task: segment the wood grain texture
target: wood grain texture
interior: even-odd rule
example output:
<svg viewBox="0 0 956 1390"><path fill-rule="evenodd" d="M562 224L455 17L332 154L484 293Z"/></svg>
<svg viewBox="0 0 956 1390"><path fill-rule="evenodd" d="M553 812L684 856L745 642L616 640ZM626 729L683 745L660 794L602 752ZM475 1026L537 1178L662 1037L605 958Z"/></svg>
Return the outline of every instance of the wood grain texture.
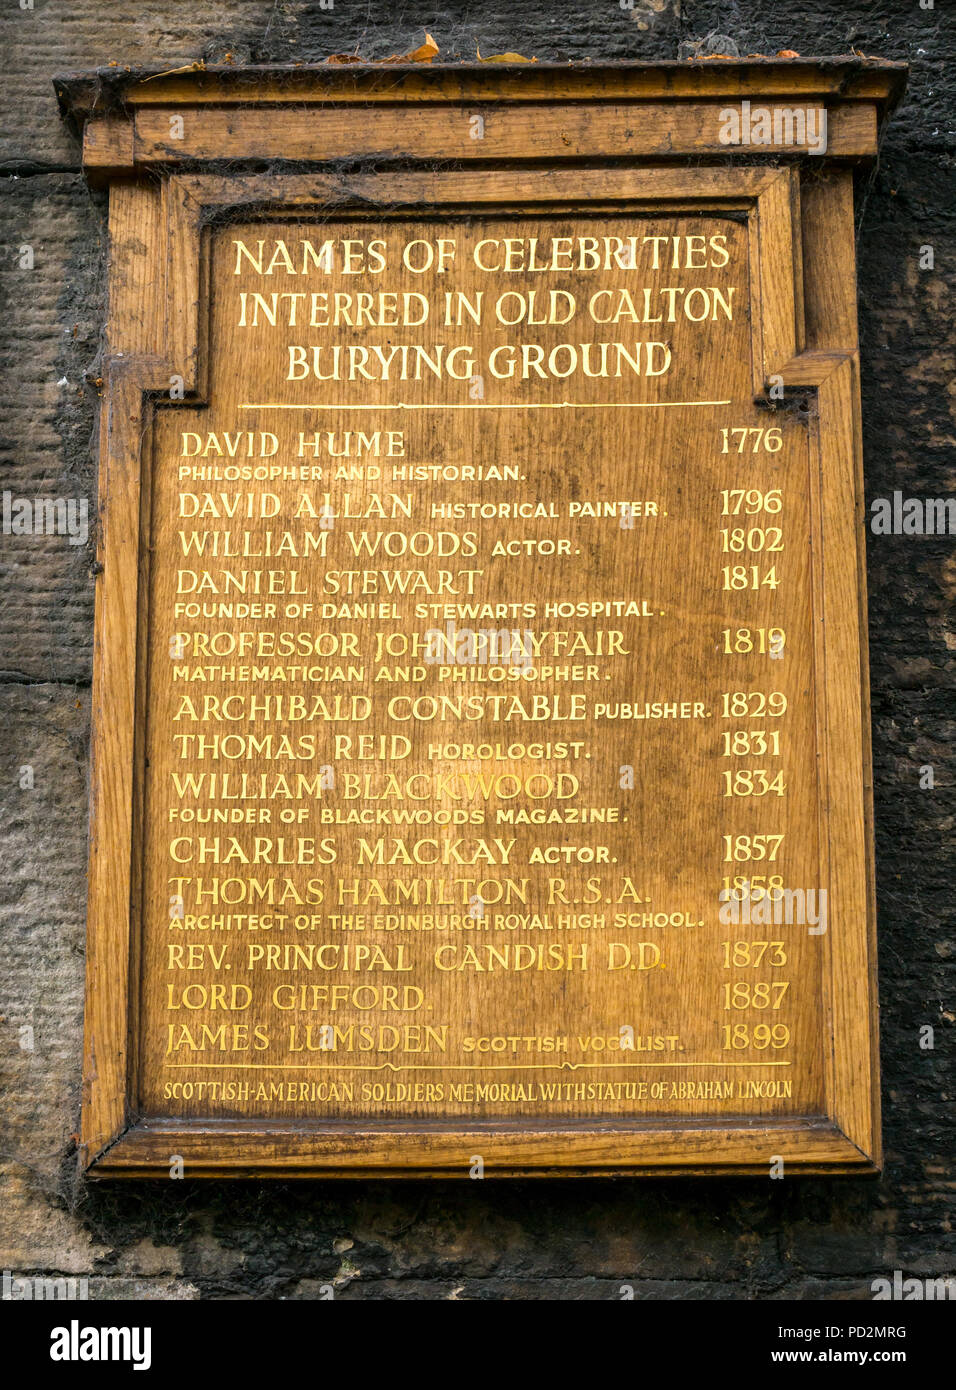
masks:
<svg viewBox="0 0 956 1390"><path fill-rule="evenodd" d="M709 62L656 62L494 64L493 68L481 63L305 65L297 66L210 66L200 70L141 69L133 72L103 69L91 74L67 74L55 82L63 109L83 121L111 106L128 110L158 105L221 106L258 104L447 103L459 105L480 100L511 103L587 101L596 105L624 100L709 101L739 98L875 101L884 113L898 100L905 82L906 63L847 57L782 61L770 59Z"/></svg>
<svg viewBox="0 0 956 1390"><path fill-rule="evenodd" d="M622 103L610 109L581 105L562 107L526 103L513 110L492 106L409 109L408 105L369 107L357 122L356 111L290 107L258 110L200 109L183 114L174 107L149 107L135 113L130 168L148 168L174 161L247 158L319 161L337 159L344 148L354 157L373 158L380 162L405 158L411 143L421 159L546 160L623 158L636 152L643 159L726 153L728 145L721 135L726 107L719 103ZM877 147L878 111L874 102L829 105L827 151L829 159L873 157ZM108 133L92 147L112 165ZM802 153L801 143L794 139L773 152ZM776 102L766 108L774 118L794 109Z"/></svg>
<svg viewBox="0 0 956 1390"><path fill-rule="evenodd" d="M195 1174L463 1175L476 1152L491 1174L765 1172L775 1154L801 1172L870 1171L879 1160L865 640L850 185L836 172L807 198L795 167L680 167L405 170L375 174L173 174L160 191L119 183L112 192L110 358L101 442L104 570L98 593L84 1161L95 1176L164 1172L175 1152ZM177 566L177 440L183 432L236 430L253 386L260 402L278 401L284 382L276 367L290 331L243 337L235 328L235 291L271 288L232 274L234 238L427 236L576 235L623 223L672 237L726 236L741 313L712 337L668 324L678 398L728 400L732 409L701 420L662 410L598 411L586 428L563 410L451 418L415 416L415 460L528 459L533 494L566 505L589 490L628 497L637 477L644 496L672 498L680 530L641 533L640 590L651 576L681 575L672 627L642 638L628 669L606 675L618 699L653 675L671 700L703 688L710 706L728 682L704 638L742 622L730 600L702 599L715 571L714 523L677 498L706 485L718 426L779 426L785 443L772 471L751 462L750 486L782 485L787 499L787 595L750 604L746 623L786 622L788 660L778 688L790 691L793 789L782 820L794 846L786 882L828 889L831 926L821 938L792 927L795 1089L785 1099L712 1107L688 1095L636 1116L625 1102L515 1110L508 1103L379 1109L374 1101L291 1115L281 1104L214 1112L194 1098L164 1101L167 1060L159 1043L167 994L170 739L180 695L167 676ZM668 884L687 894L693 920L713 919L717 863L697 852L731 824L711 790L719 761L689 762L688 740L669 728L641 749L653 789L633 811L633 830L600 835L621 856L640 844L657 903ZM634 993L607 975L565 978L560 999L516 978L445 980L435 998L443 1019L481 1033L483 1011L550 1033L628 1020ZM717 1025L714 975L692 944L672 951L673 976L642 1004L652 1033L679 1029L695 1056ZM588 538L580 559L553 571L536 556L500 566L494 592L515 599L538 592L603 592L630 563L626 536ZM589 729L605 790L624 754L618 731ZM317 404L345 429L325 386L284 387L287 405ZM226 114L212 112L215 141L191 148L200 161L230 154ZM377 426L388 427L394 387L362 383ZM491 493L416 489L416 528L444 498ZM764 404L777 376L791 400L808 397L809 417ZM352 863L361 832L334 832L339 857ZM183 398L154 411L148 397L165 391L179 377ZM208 988L222 979L205 957L192 979ZM588 123L576 111L574 151L587 153ZM541 404L560 404L567 390L559 380L544 386ZM588 398L610 407L621 400L617 381ZM259 409L246 427L278 431L275 415ZM428 404L420 382L402 388L404 405ZM586 299L585 277L568 275L560 287ZM270 525L262 519L243 527L258 546ZM543 539L566 535L567 523L533 529ZM618 290L628 277L619 267L600 281ZM701 939L715 944L727 932L711 921ZM585 871L565 873L579 901ZM500 531L479 527L483 554ZM630 404L652 403L644 380ZM741 486L739 470L709 486ZM508 402L499 385L486 404ZM501 341L482 328L480 346ZM273 1036L267 1060L282 1061ZM285 517L295 490L281 493ZM747 828L770 830L766 815Z"/></svg>

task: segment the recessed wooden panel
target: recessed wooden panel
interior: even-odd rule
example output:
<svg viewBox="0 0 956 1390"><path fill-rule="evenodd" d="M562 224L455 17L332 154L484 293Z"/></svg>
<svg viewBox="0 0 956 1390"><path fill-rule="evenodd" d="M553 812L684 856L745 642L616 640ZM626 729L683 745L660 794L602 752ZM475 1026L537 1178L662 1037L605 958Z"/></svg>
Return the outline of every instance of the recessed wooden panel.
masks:
<svg viewBox="0 0 956 1390"><path fill-rule="evenodd" d="M488 1174L868 1169L878 1161L870 839L851 203L847 174L819 176L803 206L799 167L407 170L347 176L168 173L161 193L122 183L111 192L113 282L103 460L104 524L98 628L85 1154L95 1174L164 1172L179 1154L188 1173L468 1174L480 1158Z"/></svg>

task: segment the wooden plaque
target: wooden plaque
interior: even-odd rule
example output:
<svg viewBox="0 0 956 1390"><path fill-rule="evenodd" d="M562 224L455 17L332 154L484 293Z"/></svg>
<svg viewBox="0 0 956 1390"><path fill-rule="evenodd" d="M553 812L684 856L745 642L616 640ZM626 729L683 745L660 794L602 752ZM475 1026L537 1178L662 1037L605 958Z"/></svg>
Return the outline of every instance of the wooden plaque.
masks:
<svg viewBox="0 0 956 1390"><path fill-rule="evenodd" d="M62 79L61 102L83 124L87 174L109 184L109 302L101 426L83 1166L93 1176L366 1176L869 1172L880 1165L870 773L852 165L875 156L879 125L903 83L897 65L846 61L636 66L270 69Z"/></svg>

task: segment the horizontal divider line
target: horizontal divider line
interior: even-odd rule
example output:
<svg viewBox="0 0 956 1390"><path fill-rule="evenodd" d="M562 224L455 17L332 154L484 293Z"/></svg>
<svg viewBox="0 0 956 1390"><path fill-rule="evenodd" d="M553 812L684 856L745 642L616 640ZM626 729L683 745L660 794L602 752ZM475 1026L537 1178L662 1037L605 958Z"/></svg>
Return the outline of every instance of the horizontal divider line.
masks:
<svg viewBox="0 0 956 1390"><path fill-rule="evenodd" d="M288 1064L164 1063L166 1069L200 1070L204 1069L259 1070L308 1069L330 1072L340 1070L392 1071L415 1070L469 1070L484 1071L614 1069L632 1069L641 1067L672 1068L701 1067L787 1067L793 1064L786 1060L760 1062L738 1061L696 1061L613 1063L507 1064L395 1064L388 1062L377 1064L344 1064L330 1065L319 1063Z"/></svg>
<svg viewBox="0 0 956 1390"><path fill-rule="evenodd" d="M564 402L483 404L424 404L384 403L375 405L322 403L291 404L277 403L242 403L237 407L242 410L376 410L460 410L465 411L543 409L616 409L719 406L733 404L729 400L602 403Z"/></svg>

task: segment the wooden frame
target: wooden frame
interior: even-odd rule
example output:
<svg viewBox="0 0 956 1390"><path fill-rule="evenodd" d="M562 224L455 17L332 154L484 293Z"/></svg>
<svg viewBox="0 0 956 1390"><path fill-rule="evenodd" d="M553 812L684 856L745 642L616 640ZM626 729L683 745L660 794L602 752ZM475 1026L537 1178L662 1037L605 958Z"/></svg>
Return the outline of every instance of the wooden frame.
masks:
<svg viewBox="0 0 956 1390"><path fill-rule="evenodd" d="M615 68L607 75L587 69L303 70L130 77L106 98L92 77L60 82L61 101L85 124L84 161L89 175L111 181L109 314L100 433L99 575L95 626L87 994L81 1164L90 1175L136 1177L162 1172L180 1154L191 1176L465 1176L473 1152L482 1152L486 1175L764 1173L773 1154L799 1173L874 1172L880 1161L872 832L852 173L839 162L875 154L878 123L901 89L896 65L803 63ZM751 269L754 397L780 376L787 391L813 397L813 569L820 788L820 823L831 892L845 905L840 932L828 934L826 985L832 1042L827 1051L826 1112L786 1123L657 1122L536 1124L397 1122L350 1124L175 1122L138 1113L135 1074L139 830L136 810L142 778L143 635L150 528L144 474L153 397L180 375L188 403L204 395L203 230L211 220L288 209L349 209L372 203L405 209L599 206L735 211L748 218ZM711 121L718 103L743 93L772 102L819 94L833 107L838 135L824 162L779 156L767 163L714 146ZM493 103L495 138L455 170L431 169L474 100ZM383 157L391 167L342 173L320 167L337 154ZM314 166L276 173L243 172L236 161L280 156ZM175 149L160 133L179 110L188 112L189 138ZM231 111L237 101L250 106L234 135ZM346 104L367 102L364 121L355 122ZM695 154L693 167L672 161Z"/></svg>

